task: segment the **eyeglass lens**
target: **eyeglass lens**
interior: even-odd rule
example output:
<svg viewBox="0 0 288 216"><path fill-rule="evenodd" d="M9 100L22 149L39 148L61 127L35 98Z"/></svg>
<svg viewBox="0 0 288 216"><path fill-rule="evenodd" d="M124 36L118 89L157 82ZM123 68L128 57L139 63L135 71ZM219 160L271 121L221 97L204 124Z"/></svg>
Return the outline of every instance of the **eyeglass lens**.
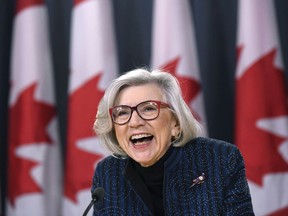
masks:
<svg viewBox="0 0 288 216"><path fill-rule="evenodd" d="M115 107L112 111L112 117L114 122L118 124L124 124L130 120L131 116L133 111L136 110L138 114L142 119L147 120L151 120L158 117L159 111L159 104L155 102L149 101L145 102L143 102L139 104L135 107L126 106L124 105Z"/></svg>

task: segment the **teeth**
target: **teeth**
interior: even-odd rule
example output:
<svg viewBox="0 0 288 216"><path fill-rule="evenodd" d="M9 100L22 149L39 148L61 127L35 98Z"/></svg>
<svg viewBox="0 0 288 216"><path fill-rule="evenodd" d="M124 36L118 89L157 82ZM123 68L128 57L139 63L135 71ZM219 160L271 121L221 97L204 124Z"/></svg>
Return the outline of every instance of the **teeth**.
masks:
<svg viewBox="0 0 288 216"><path fill-rule="evenodd" d="M136 134L138 135L133 135L131 136L131 140L145 138L145 137L149 137L152 135L148 134Z"/></svg>

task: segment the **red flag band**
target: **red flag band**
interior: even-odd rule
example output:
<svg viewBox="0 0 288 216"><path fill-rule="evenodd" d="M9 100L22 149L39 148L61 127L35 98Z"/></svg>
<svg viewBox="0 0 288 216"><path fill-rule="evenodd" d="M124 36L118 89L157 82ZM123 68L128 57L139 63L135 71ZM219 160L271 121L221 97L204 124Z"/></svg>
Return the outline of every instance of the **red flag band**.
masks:
<svg viewBox="0 0 288 216"><path fill-rule="evenodd" d="M277 32L273 1L269 0L249 1L239 1L238 36L238 61L236 75L236 126L235 128L236 142L244 156L254 209L256 215L276 215L280 216L288 215L288 116L288 108L284 74L278 37Z"/></svg>
<svg viewBox="0 0 288 216"><path fill-rule="evenodd" d="M9 156L8 195L7 216L30 215L30 216L49 215L59 215L60 211L61 185L61 176L60 151L58 135L57 119L54 95L51 55L48 35L48 26L47 11L46 7L42 1L36 0L25 1L19 0L16 8L17 12L14 18L14 24L12 44L11 71L11 86L9 108Z"/></svg>
<svg viewBox="0 0 288 216"><path fill-rule="evenodd" d="M95 167L98 161L107 154L102 148L97 138L92 130L98 104L104 93L105 89L108 85L110 81L118 75L114 30L112 11L112 0L99 1L75 0L72 14L70 67L69 88L68 118L67 135L67 146L64 196L63 211L63 216L77 216L81 215L91 199L91 194L92 178Z"/></svg>
<svg viewBox="0 0 288 216"><path fill-rule="evenodd" d="M206 120L203 99L203 93L201 84L199 66L197 52L196 40L192 20L191 12L189 2L186 0L179 1L175 0L154 0L153 23L153 33L152 56L152 68L161 68L177 77L181 87L185 101L190 107L193 114L203 125L206 130Z"/></svg>

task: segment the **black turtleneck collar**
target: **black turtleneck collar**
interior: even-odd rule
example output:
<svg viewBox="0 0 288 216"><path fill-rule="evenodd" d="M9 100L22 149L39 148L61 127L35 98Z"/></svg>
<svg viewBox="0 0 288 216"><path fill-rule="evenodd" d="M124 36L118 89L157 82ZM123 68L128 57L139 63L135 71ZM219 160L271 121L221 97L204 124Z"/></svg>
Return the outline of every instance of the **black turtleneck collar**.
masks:
<svg viewBox="0 0 288 216"><path fill-rule="evenodd" d="M134 166L141 177L143 178L144 182L151 182L163 181L164 169L164 164L165 162L169 157L172 151L172 148L174 147L170 147L164 155L154 164L150 166L146 167L142 166L137 162L133 161Z"/></svg>
<svg viewBox="0 0 288 216"><path fill-rule="evenodd" d="M131 165L135 171L138 175L141 182L137 182L139 183L135 185L137 187L141 185L144 185L145 189L139 190L137 191L142 191L140 195L143 199L144 200L149 200L148 206L150 205L153 209L154 214L159 216L164 215L163 198L163 190L164 168L164 164L171 154L173 147L170 147L164 155L154 164L148 167L144 167L142 166L138 163L132 160L133 161Z"/></svg>

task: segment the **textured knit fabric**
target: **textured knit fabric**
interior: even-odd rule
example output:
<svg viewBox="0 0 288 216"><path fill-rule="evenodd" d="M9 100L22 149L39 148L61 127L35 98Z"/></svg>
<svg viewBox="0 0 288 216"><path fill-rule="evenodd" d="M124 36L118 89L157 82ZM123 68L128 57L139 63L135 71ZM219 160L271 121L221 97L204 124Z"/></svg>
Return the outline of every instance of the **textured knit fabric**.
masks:
<svg viewBox="0 0 288 216"><path fill-rule="evenodd" d="M169 158L165 163L164 171L163 194L163 204L165 211L165 215L174 216L179 215L196 216L213 215L245 216L254 215L251 202L251 198L246 178L243 159L237 147L231 144L218 140L206 138L195 138L185 145L184 147L174 148ZM100 162L97 166L93 179L92 191L97 187L103 187L105 191L105 195L103 200L98 202L94 205L94 216L101 215L113 215L118 216L123 215L155 215L153 211L153 206L147 206L148 200L144 200L138 195L141 193L147 193L145 187L139 187L139 175L135 175L135 172L131 166L131 159L120 159L110 156ZM197 184L191 187L193 180L199 177L203 172L206 178L202 184Z"/></svg>

